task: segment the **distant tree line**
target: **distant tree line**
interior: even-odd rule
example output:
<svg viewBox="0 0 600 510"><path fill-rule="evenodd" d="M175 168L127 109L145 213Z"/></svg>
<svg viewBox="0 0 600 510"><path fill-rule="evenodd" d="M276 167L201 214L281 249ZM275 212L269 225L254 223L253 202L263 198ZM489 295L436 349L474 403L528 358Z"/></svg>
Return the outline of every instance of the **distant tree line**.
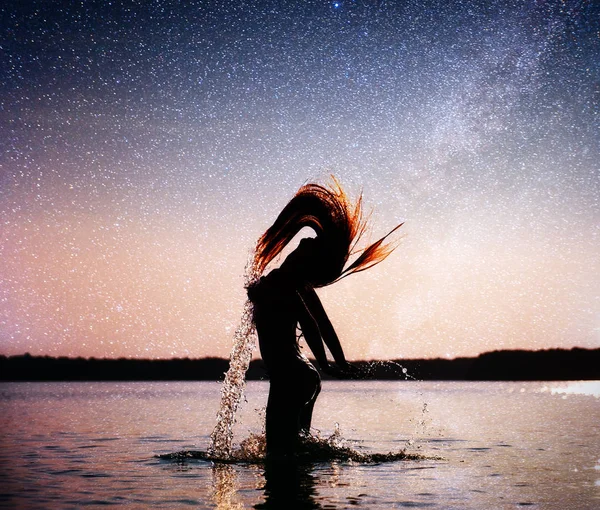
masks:
<svg viewBox="0 0 600 510"><path fill-rule="evenodd" d="M360 369L360 378L378 380L487 380L491 381L562 380L600 380L600 349L573 348L573 349L552 349L536 351L508 350L488 352L475 357L466 357L451 359L413 359L378 361L358 361L353 363ZM18 356L0 356L0 381L125 381L222 380L229 365L228 360L220 358L191 359L187 358L160 360L121 358L117 359L77 358L25 355ZM252 360L246 376L248 380L269 379L261 360ZM323 373L323 379L330 378Z"/></svg>

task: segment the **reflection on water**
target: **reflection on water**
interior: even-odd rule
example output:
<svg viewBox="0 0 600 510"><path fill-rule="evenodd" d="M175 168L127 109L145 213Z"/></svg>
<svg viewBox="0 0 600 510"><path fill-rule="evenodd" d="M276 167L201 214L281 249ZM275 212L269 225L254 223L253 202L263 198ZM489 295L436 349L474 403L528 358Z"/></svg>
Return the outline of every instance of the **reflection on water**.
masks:
<svg viewBox="0 0 600 510"><path fill-rule="evenodd" d="M302 463L286 461L273 461L261 466L238 465L219 463L211 464L212 476L211 499L213 504L217 509L226 510L236 510L248 507L239 493L252 489L261 493L264 497L252 506L255 508L268 509L302 508L307 509L322 509L318 488L324 484L331 489L336 489L340 485L340 467L337 462L327 463L326 467L321 463ZM247 487L243 488L239 478L239 472L246 474L250 472L254 473L255 481L254 487ZM359 500L355 497L349 497L350 505Z"/></svg>
<svg viewBox="0 0 600 510"><path fill-rule="evenodd" d="M235 510L244 508L244 504L237 494L238 489L237 476L233 466L226 464L215 464L212 468L212 500L218 509L228 509Z"/></svg>
<svg viewBox="0 0 600 510"><path fill-rule="evenodd" d="M593 396L600 399L600 382L596 381L577 381L575 382L570 382L553 386L548 389L553 394L561 394L586 395ZM547 391L548 387L544 387L541 391Z"/></svg>
<svg viewBox="0 0 600 510"><path fill-rule="evenodd" d="M315 477L312 473L312 465L285 462L268 462L265 466L265 502L254 507L257 508L280 509L285 508L304 508L308 509L321 508L315 499L317 494Z"/></svg>
<svg viewBox="0 0 600 510"><path fill-rule="evenodd" d="M296 466L267 466L245 463L226 465L190 459L182 463L160 460L154 456L184 450L207 450L220 400L218 383L0 383L0 508L75 508L118 504L134 508L261 508L287 507L291 498L307 508L423 508L466 509L528 507L544 509L600 509L600 406L594 389L598 383L560 382L441 382L325 381L313 422L325 439L335 433L336 420L348 445L359 452L369 454L403 450L422 453L426 458L383 463L331 460ZM264 407L269 384L251 381L236 426L236 442L251 436L252 451L265 419L255 410Z"/></svg>

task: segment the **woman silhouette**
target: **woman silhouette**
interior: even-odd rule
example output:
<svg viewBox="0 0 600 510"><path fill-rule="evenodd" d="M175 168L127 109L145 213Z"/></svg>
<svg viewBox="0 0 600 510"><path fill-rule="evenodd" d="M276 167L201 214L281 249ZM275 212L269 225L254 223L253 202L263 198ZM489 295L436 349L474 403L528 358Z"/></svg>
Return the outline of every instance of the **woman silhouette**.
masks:
<svg viewBox="0 0 600 510"><path fill-rule="evenodd" d="M300 351L296 331L297 325L322 371L340 377L352 377L357 371L346 360L338 337L314 289L326 286L349 274L365 270L385 259L394 248L383 244L387 235L364 249L353 263L344 269L350 256L356 254L355 247L367 226L362 216L361 197L354 204L350 203L340 185L335 181L330 187L313 184L304 185L284 208L274 223L258 241L254 259L255 282L248 286L248 296L254 307L253 318L257 330L261 355L270 378L270 387L266 411L266 427L267 459L293 457L298 451L298 440L300 435L309 433L314 405L321 388L320 376L316 369ZM303 227L311 227L316 234L316 238L304 238L278 268L261 277L267 266ZM337 364L330 364L325 354L326 345Z"/></svg>

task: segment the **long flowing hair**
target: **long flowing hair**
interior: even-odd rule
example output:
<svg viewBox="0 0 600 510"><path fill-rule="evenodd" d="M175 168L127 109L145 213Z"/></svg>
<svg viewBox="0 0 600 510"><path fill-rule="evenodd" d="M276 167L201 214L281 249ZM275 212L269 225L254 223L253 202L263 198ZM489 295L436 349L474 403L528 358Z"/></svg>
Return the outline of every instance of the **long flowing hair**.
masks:
<svg viewBox="0 0 600 510"><path fill-rule="evenodd" d="M310 227L315 231L317 240L321 241L323 249L322 262L330 268L327 278L318 286L326 286L348 275L366 270L384 260L396 247L392 244L383 242L402 225L402 222L382 238L362 249L355 248L368 227L368 219L363 216L362 193L353 204L336 179L332 177L332 183L327 186L311 183L302 186L281 212L274 223L258 240L254 256L254 274L259 277L269 264L285 247L303 227ZM357 255L356 259L345 268L349 258Z"/></svg>

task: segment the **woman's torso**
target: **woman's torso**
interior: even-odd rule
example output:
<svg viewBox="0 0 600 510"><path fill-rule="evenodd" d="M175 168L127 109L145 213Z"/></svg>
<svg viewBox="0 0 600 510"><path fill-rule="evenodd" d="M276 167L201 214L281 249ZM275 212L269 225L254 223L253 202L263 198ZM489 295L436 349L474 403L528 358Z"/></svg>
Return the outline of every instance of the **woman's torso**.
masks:
<svg viewBox="0 0 600 510"><path fill-rule="evenodd" d="M306 363L306 359L300 352L296 335L299 312L299 307L304 306L292 281L280 270L276 269L249 287L248 295L254 306L254 319L259 339L259 344L262 358L270 372L279 368L285 369L291 363L301 360Z"/></svg>

